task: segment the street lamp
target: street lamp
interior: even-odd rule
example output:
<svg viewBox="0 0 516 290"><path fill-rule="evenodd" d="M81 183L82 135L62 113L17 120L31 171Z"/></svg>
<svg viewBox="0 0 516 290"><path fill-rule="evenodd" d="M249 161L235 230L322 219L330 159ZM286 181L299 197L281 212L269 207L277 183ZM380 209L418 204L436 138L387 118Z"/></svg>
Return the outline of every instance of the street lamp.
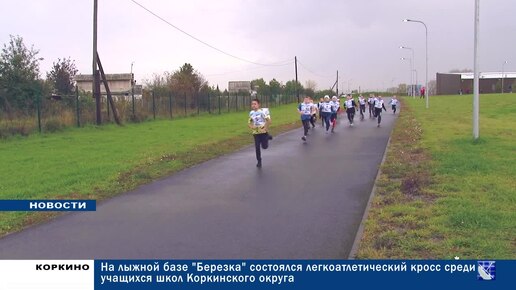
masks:
<svg viewBox="0 0 516 290"><path fill-rule="evenodd" d="M423 22L418 20L404 19L403 22L414 22L423 24L425 28L426 49L426 71L425 88L425 92L426 106L427 110L429 108L429 104L428 91L429 91L428 84L428 30L426 24Z"/></svg>
<svg viewBox="0 0 516 290"><path fill-rule="evenodd" d="M502 70L501 85L501 92L503 95L504 91L504 68L505 64L509 63L508 62L507 60L503 62L502 66Z"/></svg>
<svg viewBox="0 0 516 290"><path fill-rule="evenodd" d="M400 49L404 49L411 50L412 54L412 58L415 63L414 51L415 50L409 47L401 46L400 45ZM414 84L412 76L412 73L411 76L411 92L413 97L415 98ZM414 66L415 66L411 61L411 71L414 70Z"/></svg>
<svg viewBox="0 0 516 290"><path fill-rule="evenodd" d="M406 58L402 57L402 58L399 59L402 60L409 60L410 62L409 74L410 74L411 83L410 87L411 86L410 90L408 92L412 93L413 92L412 83L412 58Z"/></svg>
<svg viewBox="0 0 516 290"><path fill-rule="evenodd" d="M479 12L480 0L475 0L475 10L474 33L474 69L473 92L473 134L474 140L478 140L479 136L479 66L478 68L479 62L479 57L478 53L479 47Z"/></svg>
<svg viewBox="0 0 516 290"><path fill-rule="evenodd" d="M415 92L414 96L417 92L418 80L418 74L416 69L413 70L413 71L415 74L415 86L414 91L415 89L414 93Z"/></svg>

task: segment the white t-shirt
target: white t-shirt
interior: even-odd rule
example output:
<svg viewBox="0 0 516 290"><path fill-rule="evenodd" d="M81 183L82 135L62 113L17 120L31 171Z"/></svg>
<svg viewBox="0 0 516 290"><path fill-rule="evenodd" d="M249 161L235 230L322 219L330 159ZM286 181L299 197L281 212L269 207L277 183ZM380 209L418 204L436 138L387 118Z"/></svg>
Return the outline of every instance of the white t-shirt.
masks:
<svg viewBox="0 0 516 290"><path fill-rule="evenodd" d="M347 109L355 107L353 105L353 101L351 98L350 100L346 100L345 102L345 106Z"/></svg>
<svg viewBox="0 0 516 290"><path fill-rule="evenodd" d="M322 105L321 106L320 108L321 112L327 113L331 113L332 111L332 104L329 102L324 102L320 104Z"/></svg>
<svg viewBox="0 0 516 290"><path fill-rule="evenodd" d="M377 108L382 109L384 104L383 98L382 100L378 99L375 101L375 108Z"/></svg>
<svg viewBox="0 0 516 290"><path fill-rule="evenodd" d="M340 106L340 104L338 100L336 101L330 101L330 102L332 109L333 112L337 112Z"/></svg>

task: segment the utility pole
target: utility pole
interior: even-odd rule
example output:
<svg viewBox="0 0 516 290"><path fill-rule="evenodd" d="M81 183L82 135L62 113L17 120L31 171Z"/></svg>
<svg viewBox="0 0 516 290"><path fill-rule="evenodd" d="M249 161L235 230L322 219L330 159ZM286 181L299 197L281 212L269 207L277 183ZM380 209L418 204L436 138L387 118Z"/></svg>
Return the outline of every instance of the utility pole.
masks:
<svg viewBox="0 0 516 290"><path fill-rule="evenodd" d="M100 82L98 74L97 65L97 20L98 0L94 0L93 31L93 52L92 75L92 89L93 95L95 99L96 105L96 124L99 125L101 124L101 110L100 87Z"/></svg>
<svg viewBox="0 0 516 290"><path fill-rule="evenodd" d="M296 88L296 92L297 102L300 103L299 94L299 86L298 79L297 62L297 56L295 56L295 72Z"/></svg>
<svg viewBox="0 0 516 290"><path fill-rule="evenodd" d="M338 88L339 76L338 70L337 69L337 73L336 86L336 94L338 98L339 96L339 92Z"/></svg>
<svg viewBox="0 0 516 290"><path fill-rule="evenodd" d="M478 65L479 31L479 4L480 0L475 0L474 37L474 82L473 89L474 93L473 98L473 136L476 141L479 137L479 74Z"/></svg>

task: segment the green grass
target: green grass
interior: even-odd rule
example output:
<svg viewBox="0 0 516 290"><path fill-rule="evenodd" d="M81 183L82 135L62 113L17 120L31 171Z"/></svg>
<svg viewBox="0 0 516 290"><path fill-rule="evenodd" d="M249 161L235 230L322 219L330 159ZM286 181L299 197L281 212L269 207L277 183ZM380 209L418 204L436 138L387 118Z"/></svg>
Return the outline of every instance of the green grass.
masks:
<svg viewBox="0 0 516 290"><path fill-rule="evenodd" d="M175 120L159 120L122 126L108 125L99 127L69 128L62 132L53 134L33 135L26 137L15 137L5 140L0 140L0 199L26 199L85 198L101 200L133 188L139 185L220 155L233 151L251 143L252 139L247 128L247 111L220 115L206 115L194 118L187 118ZM0 236L48 219L55 214L17 212L0 212ZM298 115L293 104L271 109L273 123L271 127L272 135L298 126ZM254 166L254 161L250 159L250 166Z"/></svg>
<svg viewBox="0 0 516 290"><path fill-rule="evenodd" d="M456 256L474 259L478 258L511 259L516 258L516 153L515 129L516 125L516 94L482 95L480 105L480 139L473 142L472 129L472 96L436 96L430 98L430 109L425 109L423 100L405 98L401 116L396 125L381 176L358 254L358 258L452 258Z"/></svg>

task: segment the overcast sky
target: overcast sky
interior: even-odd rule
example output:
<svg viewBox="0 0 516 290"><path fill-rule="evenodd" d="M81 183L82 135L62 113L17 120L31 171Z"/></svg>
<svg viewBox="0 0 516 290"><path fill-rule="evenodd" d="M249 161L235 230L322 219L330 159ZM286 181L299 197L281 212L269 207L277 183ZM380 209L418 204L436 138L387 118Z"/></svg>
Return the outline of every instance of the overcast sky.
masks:
<svg viewBox="0 0 516 290"><path fill-rule="evenodd" d="M329 88L334 82L336 70L339 70L341 91L350 88L380 89L410 81L409 61L401 61L400 57L411 57L410 51L399 49L400 45L415 48L415 66L420 84L424 82L425 68L425 30L421 24L401 22L406 18L422 20L427 24L429 31L429 79L435 79L435 72L447 72L452 69L473 68L473 40L474 0L277 0L136 0L141 4L178 27L219 49L249 61L266 64L282 62L298 57L300 64L298 68L299 80L304 84L306 80L315 80L319 89ZM139 82L155 73L175 70L186 62L190 63L205 76L209 83L225 89L229 80L249 80L262 77L267 81L273 78L283 82L294 78L294 65L278 66L259 66L229 57L192 39L166 24L129 0L99 0L98 49L106 73L129 73L133 60L135 77ZM80 73L91 74L92 62L92 22L93 0L20 0L2 2L0 22L0 43L7 43L10 35L21 35L26 43L40 50L42 76L57 58L70 57L75 60ZM480 11L480 71L501 71L503 61L508 60L505 71L516 71L516 0L482 0Z"/></svg>

